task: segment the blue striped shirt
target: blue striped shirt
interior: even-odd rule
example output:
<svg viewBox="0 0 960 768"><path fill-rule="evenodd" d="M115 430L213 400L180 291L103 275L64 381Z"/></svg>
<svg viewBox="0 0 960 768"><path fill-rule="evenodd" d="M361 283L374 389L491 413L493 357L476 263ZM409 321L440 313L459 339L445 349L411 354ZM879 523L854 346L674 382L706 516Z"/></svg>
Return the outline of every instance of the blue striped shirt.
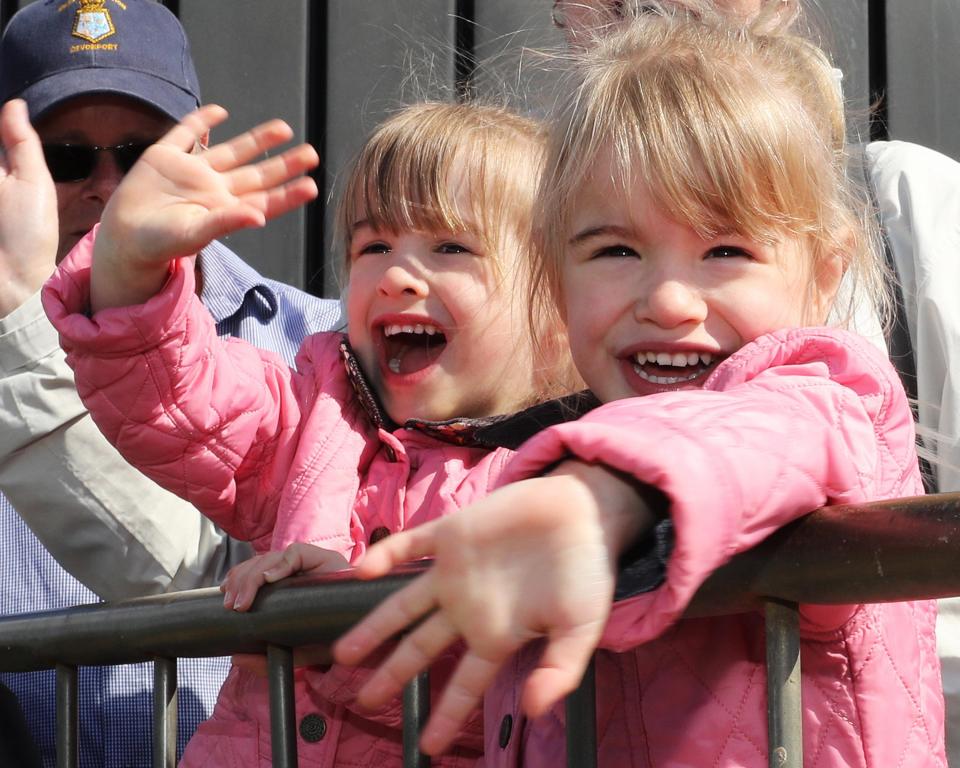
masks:
<svg viewBox="0 0 960 768"><path fill-rule="evenodd" d="M263 277L222 244L214 243L202 252L200 262L203 279L201 299L214 318L220 336L237 336L280 355L291 364L305 335L341 327L338 301L319 299L287 285ZM79 670L79 765L84 768L149 768L151 762L152 698L153 673L151 663L108 667L84 667ZM61 568L0 493L0 615L58 609L97 601L97 596ZM179 701L178 742L181 751L200 721L208 717L229 667L228 658L182 659L178 662ZM43 756L44 766L55 766L55 671L47 670L32 673L2 674L0 678L17 696Z"/></svg>

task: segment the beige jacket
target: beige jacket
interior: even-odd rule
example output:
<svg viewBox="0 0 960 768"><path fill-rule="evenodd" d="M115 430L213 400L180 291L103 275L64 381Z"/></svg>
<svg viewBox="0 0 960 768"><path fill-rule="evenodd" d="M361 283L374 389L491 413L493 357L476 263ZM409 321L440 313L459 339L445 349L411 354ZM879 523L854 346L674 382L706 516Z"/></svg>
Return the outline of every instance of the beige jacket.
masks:
<svg viewBox="0 0 960 768"><path fill-rule="evenodd" d="M69 572L105 600L117 600L147 594L195 588L219 583L228 568L250 555L249 546L230 540L190 504L164 490L129 466L100 433L77 396L71 369L66 365L56 332L44 314L37 294L0 321L0 488L47 549Z"/></svg>

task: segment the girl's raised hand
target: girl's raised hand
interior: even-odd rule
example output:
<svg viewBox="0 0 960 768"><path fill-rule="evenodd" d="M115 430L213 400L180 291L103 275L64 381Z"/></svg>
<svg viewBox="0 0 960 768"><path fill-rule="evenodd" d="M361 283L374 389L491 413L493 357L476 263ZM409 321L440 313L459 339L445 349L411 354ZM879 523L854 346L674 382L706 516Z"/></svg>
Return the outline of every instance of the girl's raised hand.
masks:
<svg viewBox="0 0 960 768"><path fill-rule="evenodd" d="M280 119L266 122L225 142L206 149L199 149L211 129L227 118L225 109L209 104L187 115L183 120L143 154L118 187L104 210L95 246L91 291L92 310L143 302L161 288L171 259L195 254L213 240L242 228L262 226L265 222L317 197L316 183L304 174L317 166L320 158L308 143L295 146L274 157L262 159L262 154L290 140L292 129Z"/></svg>
<svg viewBox="0 0 960 768"><path fill-rule="evenodd" d="M40 140L30 124L26 102L14 98L0 108L0 227L0 317L4 317L18 307L41 286L54 270L58 245L57 202L54 184L45 163Z"/></svg>
<svg viewBox="0 0 960 768"><path fill-rule="evenodd" d="M295 542L283 550L270 552L253 557L231 568L220 587L220 591L224 593L224 604L226 608L242 612L249 610L259 590L264 584L273 583L294 574L331 572L346 568L350 565L343 556L336 552L305 543Z"/></svg>
<svg viewBox="0 0 960 768"><path fill-rule="evenodd" d="M450 743L510 655L532 638L546 637L546 646L537 668L525 684L522 704L527 713L536 717L577 686L600 637L612 603L617 557L653 519L644 518L635 487L604 468L570 461L562 465L551 475L506 485L483 500L448 517L391 536L370 549L357 568L358 577L373 578L384 575L397 564L427 556L435 558L431 569L382 603L334 645L334 656L339 663L356 664L397 633L415 626L359 692L359 702L374 709L386 703L454 641L462 637L469 647L423 731L421 747L428 754L438 754Z"/></svg>

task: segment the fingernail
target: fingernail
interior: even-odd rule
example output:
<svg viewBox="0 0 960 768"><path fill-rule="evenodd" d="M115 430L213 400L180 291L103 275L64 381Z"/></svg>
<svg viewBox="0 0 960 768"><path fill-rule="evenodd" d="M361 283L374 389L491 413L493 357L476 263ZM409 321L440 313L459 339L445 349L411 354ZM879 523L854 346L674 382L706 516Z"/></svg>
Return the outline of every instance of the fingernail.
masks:
<svg viewBox="0 0 960 768"><path fill-rule="evenodd" d="M352 660L358 660L362 655L362 647L360 643L350 638L342 638L334 644L334 654L339 657Z"/></svg>
<svg viewBox="0 0 960 768"><path fill-rule="evenodd" d="M234 597L230 591L225 591L224 596L224 607L228 609L232 607L232 603L234 602Z"/></svg>

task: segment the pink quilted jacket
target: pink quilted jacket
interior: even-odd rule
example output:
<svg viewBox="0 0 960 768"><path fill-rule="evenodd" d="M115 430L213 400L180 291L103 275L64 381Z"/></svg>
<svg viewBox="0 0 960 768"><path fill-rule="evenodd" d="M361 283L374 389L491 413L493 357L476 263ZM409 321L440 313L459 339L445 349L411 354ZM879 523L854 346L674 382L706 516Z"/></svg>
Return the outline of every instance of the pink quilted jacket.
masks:
<svg viewBox="0 0 960 768"><path fill-rule="evenodd" d="M764 631L761 617L755 614L696 620L677 620L697 588L715 568L799 515L824 504L854 503L921 493L911 415L901 385L886 359L862 339L843 332L817 329L782 332L756 340L719 366L702 391L672 393L610 403L575 422L547 429L522 447L501 482L533 475L566 455L604 462L666 492L676 535L662 587L616 604L597 657L597 723L601 766L658 768L767 767ZM935 605L930 602L802 608L802 683L805 766L809 768L914 768L945 765L941 684L934 638ZM487 766L552 767L563 764L564 735L562 707L530 723L518 712L519 685L532 668L537 648L519 654L485 700L485 757Z"/></svg>
<svg viewBox="0 0 960 768"><path fill-rule="evenodd" d="M416 430L378 426L379 414L362 381L348 376L353 361L342 354L340 334L319 334L304 341L294 373L280 359L237 340L218 341L212 320L195 296L191 262L179 261L163 291L141 306L108 310L88 319L89 262L93 239L86 239L72 252L44 289L43 300L75 370L79 393L106 435L134 465L166 487L190 500L232 535L253 542L258 550L277 549L298 540L335 550L354 562L375 539L448 513L490 492L509 454L444 442ZM369 670L336 667L298 670L296 701L300 766L387 766L401 763L400 701L380 712L357 714L354 694ZM267 680L236 666L226 680L212 717L201 725L182 758L185 766L269 766L271 762ZM482 751L479 712L454 751L436 764L447 766L473 766ZM445 679L443 668L431 678Z"/></svg>

